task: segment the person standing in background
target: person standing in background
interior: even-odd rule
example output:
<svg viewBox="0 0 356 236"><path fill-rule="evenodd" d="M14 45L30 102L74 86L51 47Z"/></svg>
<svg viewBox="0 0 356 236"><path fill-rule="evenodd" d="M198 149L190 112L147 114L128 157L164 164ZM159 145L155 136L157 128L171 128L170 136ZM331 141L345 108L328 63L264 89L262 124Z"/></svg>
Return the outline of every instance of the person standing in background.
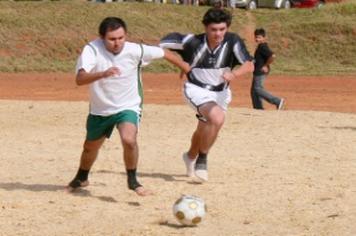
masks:
<svg viewBox="0 0 356 236"><path fill-rule="evenodd" d="M255 68L253 74L253 80L251 88L251 92L252 104L254 109L264 109L263 104L263 100L267 101L267 102L275 105L278 110L283 109L286 101L282 98L277 97L268 92L264 87L264 83L270 71L270 64L274 61L275 55L270 49L267 43L266 31L262 28L256 29L254 33L257 46L254 56L255 58Z"/></svg>

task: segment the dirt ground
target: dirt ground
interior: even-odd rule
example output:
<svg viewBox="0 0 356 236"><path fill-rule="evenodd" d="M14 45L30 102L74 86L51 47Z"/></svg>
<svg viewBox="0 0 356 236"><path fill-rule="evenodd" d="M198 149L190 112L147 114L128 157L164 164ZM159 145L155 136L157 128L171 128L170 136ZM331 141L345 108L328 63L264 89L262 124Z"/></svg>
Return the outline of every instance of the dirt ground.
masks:
<svg viewBox="0 0 356 236"><path fill-rule="evenodd" d="M287 99L287 111L277 111L269 105L266 111L251 110L249 94L250 79L244 78L233 83L234 101L227 113L226 121L217 141L209 154L209 182L202 184L197 184L186 176L181 156L188 147L191 134L195 127L196 120L191 109L182 102L180 82L176 75L161 75L145 74L144 79L146 104L139 134L140 157L139 168L139 181L154 192L153 196L142 198L127 190L125 173L119 136L116 131L105 143L89 176L90 186L73 194L66 193L63 188L74 176L78 166L82 143L85 136L85 121L88 110L87 87L76 87L71 74L0 74L0 236L41 236L45 235L72 236L156 235L289 236L315 235L320 236L356 236L356 106L356 80L349 77L338 78L324 77L291 77L271 76L267 83L270 90ZM172 216L172 204L182 194L192 194L203 198L208 206L207 216L198 227L182 227Z"/></svg>
<svg viewBox="0 0 356 236"><path fill-rule="evenodd" d="M306 76L270 76L266 82L266 88L274 94L285 98L287 102L287 110L306 110L327 111L356 113L356 80L355 76L324 76L320 77ZM81 101L87 101L87 86L79 87L75 85L73 74L39 74L35 73L31 74L12 74L0 73L0 99L42 100ZM177 74L153 74L147 73L143 76L145 104L184 104L181 89L182 80L178 78ZM231 105L237 107L251 108L250 90L251 78L242 78L232 83L233 99ZM266 104L266 109L274 109L276 108Z"/></svg>

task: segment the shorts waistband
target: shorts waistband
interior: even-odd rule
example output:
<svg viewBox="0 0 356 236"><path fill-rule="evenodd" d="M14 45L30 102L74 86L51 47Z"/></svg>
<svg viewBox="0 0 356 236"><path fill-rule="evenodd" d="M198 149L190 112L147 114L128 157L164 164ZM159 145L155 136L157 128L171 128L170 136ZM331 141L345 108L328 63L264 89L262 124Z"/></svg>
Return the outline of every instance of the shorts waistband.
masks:
<svg viewBox="0 0 356 236"><path fill-rule="evenodd" d="M218 92L222 91L228 87L229 85L229 83L222 83L218 85L214 85L206 84L196 79L192 73L191 72L187 74L188 80L191 83L196 85L200 87L211 91Z"/></svg>

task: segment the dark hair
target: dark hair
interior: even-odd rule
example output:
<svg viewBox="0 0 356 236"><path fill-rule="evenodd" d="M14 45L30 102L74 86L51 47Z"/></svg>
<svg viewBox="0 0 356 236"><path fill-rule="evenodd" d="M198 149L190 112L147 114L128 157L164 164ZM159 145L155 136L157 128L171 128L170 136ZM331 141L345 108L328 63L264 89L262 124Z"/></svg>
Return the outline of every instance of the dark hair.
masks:
<svg viewBox="0 0 356 236"><path fill-rule="evenodd" d="M126 33L127 29L126 24L121 18L115 17L106 17L101 23L99 27L99 32L100 36L104 37L108 31L112 31L122 27Z"/></svg>
<svg viewBox="0 0 356 236"><path fill-rule="evenodd" d="M207 26L212 23L218 23L216 24L222 23L226 23L228 27L230 26L232 18L231 14L225 10L221 9L214 8L210 8L205 14L203 18L202 23L206 26Z"/></svg>
<svg viewBox="0 0 356 236"><path fill-rule="evenodd" d="M260 29L256 29L254 33L255 36L259 36L258 35L265 37L266 35L266 31L262 28L258 28Z"/></svg>

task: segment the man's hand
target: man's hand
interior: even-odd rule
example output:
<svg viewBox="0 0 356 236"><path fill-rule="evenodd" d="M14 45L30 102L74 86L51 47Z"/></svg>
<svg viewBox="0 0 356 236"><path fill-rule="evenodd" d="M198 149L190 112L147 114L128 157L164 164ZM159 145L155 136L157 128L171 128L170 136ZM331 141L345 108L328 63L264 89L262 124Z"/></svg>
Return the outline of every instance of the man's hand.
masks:
<svg viewBox="0 0 356 236"><path fill-rule="evenodd" d="M261 68L262 72L263 72L267 74L269 71L269 67L268 66L264 66Z"/></svg>
<svg viewBox="0 0 356 236"><path fill-rule="evenodd" d="M237 77L231 72L225 72L223 75L223 79L227 82L229 82L235 79Z"/></svg>
<svg viewBox="0 0 356 236"><path fill-rule="evenodd" d="M223 75L223 79L227 82L229 82L246 74L251 73L254 71L254 63L251 61L246 61L246 62L236 69L230 72L225 72Z"/></svg>
<svg viewBox="0 0 356 236"><path fill-rule="evenodd" d="M116 75L120 75L121 73L118 67L112 67L103 72L89 73L84 70L85 69L80 69L77 74L76 77L76 84L78 85L82 85L89 84L95 81L108 77Z"/></svg>
<svg viewBox="0 0 356 236"><path fill-rule="evenodd" d="M183 61L181 57L180 57L175 53L174 53L167 49L165 49L164 52L165 52L164 57L166 60L180 68L181 70L180 78L182 78L184 74L186 74L190 72L191 71L191 67L190 66L187 62Z"/></svg>
<svg viewBox="0 0 356 236"><path fill-rule="evenodd" d="M189 64L185 62L181 63L183 64L182 67L183 67L182 70L185 74L188 74L191 70L191 68Z"/></svg>
<svg viewBox="0 0 356 236"><path fill-rule="evenodd" d="M191 71L191 68L189 64L185 62L183 62L182 67L179 78L182 79L183 79L183 76L187 74Z"/></svg>
<svg viewBox="0 0 356 236"><path fill-rule="evenodd" d="M104 77L108 77L112 76L119 75L121 74L120 69L117 67L111 67L105 71L104 72Z"/></svg>

